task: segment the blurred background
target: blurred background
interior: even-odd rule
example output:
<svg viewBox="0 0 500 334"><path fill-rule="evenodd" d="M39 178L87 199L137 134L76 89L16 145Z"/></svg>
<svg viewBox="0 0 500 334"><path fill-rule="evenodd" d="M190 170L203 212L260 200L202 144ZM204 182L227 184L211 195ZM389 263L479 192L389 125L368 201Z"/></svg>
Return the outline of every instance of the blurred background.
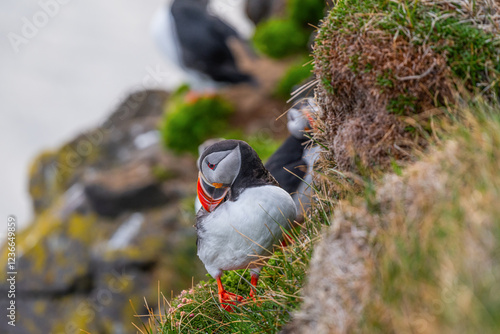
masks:
<svg viewBox="0 0 500 334"><path fill-rule="evenodd" d="M22 228L33 218L28 192L28 166L35 155L42 150L56 147L64 141L99 122L131 92L140 89L157 87L171 90L182 82L183 73L162 58L150 35L151 20L157 10L165 4L163 0L138 1L67 1L66 5L58 2L33 0L23 1L5 0L0 5L0 32L3 37L0 41L0 102L1 106L0 135L2 155L8 158L2 169L0 180L3 189L0 200L0 211L3 217L15 213ZM243 19L242 0L214 0L211 6L229 21L238 22L239 30L249 35L253 29L247 18ZM14 47L9 38L10 32L22 37L23 29L31 33L31 29L26 28L26 19L33 23L33 17L38 15L40 27ZM168 72L160 82L143 84L143 79L152 71ZM45 21L44 16L39 13L48 11L54 16ZM1 229L2 242L6 231Z"/></svg>
<svg viewBox="0 0 500 334"><path fill-rule="evenodd" d="M10 214L17 217L16 331L4 321L0 322L0 333L74 333L81 329L94 333L134 333L131 322L137 319L135 315L148 313L144 303L155 304L160 295L168 297L207 277L197 257L194 224L197 169L195 164L198 145L208 138L219 137L247 140L264 160L276 150L287 135L286 117L280 117L290 105L286 103L294 87L310 77L312 67L308 54L313 28L305 22L319 21L323 14L324 0L272 0L263 15L253 22L244 11L250 1L258 8L267 2L238 0L211 0L208 11L232 26L256 48L252 53L243 42L231 46L238 67L256 80L253 84L218 86L217 93L193 99L184 83L187 75L160 52L151 34L152 20L156 13L165 8L165 1L71 1L53 0L23 1L5 0L0 5L0 107L0 146L2 157L0 212L5 222ZM8 306L6 270L0 272L0 309ZM0 246L6 242L7 223L0 230ZM2 250L2 263L8 263L5 244ZM297 10L306 3L310 11Z"/></svg>

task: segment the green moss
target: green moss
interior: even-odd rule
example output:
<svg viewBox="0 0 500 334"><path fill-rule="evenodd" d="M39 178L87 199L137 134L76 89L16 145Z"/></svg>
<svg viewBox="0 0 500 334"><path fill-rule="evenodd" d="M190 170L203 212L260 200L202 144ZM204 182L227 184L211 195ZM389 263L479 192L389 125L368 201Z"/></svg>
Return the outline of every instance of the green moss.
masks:
<svg viewBox="0 0 500 334"><path fill-rule="evenodd" d="M279 59L294 54L306 52L307 48L307 44L309 36L308 32L304 31L300 25L290 20L280 19L272 19L262 23L257 26L253 39L253 43L257 50L270 57Z"/></svg>
<svg viewBox="0 0 500 334"><path fill-rule="evenodd" d="M185 90L173 95L168 104L161 129L164 146L178 153L187 152L196 154L199 145L209 138L218 137L227 130L228 122L228 118L233 114L234 110L233 106L219 96L211 97L201 97L194 102L187 102L184 100L185 96Z"/></svg>
<svg viewBox="0 0 500 334"><path fill-rule="evenodd" d="M275 94L279 97L288 100L295 86L299 85L312 76L313 64L310 58L306 58L301 60L295 64L290 67L281 79L276 89Z"/></svg>
<svg viewBox="0 0 500 334"><path fill-rule="evenodd" d="M436 51L445 54L451 69L456 76L464 81L467 87L471 90L477 89L480 83L488 82L495 78L500 79L500 63L498 58L500 50L500 43L495 43L494 36L467 24L464 24L456 19L452 18L439 22L434 26L438 34L431 37L433 41L437 43ZM499 93L499 83L497 81L493 88ZM430 29L430 22L426 22L424 29ZM441 46L439 43L446 39L450 41Z"/></svg>

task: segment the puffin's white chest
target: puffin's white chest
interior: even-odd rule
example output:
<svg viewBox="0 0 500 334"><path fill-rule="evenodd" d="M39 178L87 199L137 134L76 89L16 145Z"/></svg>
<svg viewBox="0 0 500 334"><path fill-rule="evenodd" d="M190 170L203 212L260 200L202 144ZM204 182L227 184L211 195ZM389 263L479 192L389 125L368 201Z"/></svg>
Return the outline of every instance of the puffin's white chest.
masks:
<svg viewBox="0 0 500 334"><path fill-rule="evenodd" d="M313 146L305 149L303 155L303 159L306 163L307 169L304 179L300 184L296 192L292 196L297 207L297 215L303 215L306 210L311 206L311 202L313 193L312 185L313 181L313 173L314 165L319 156L320 152L319 146Z"/></svg>
<svg viewBox="0 0 500 334"><path fill-rule="evenodd" d="M231 270L261 266L251 262L258 260L256 256L270 255L275 244L282 240L282 232L289 229L296 215L295 205L290 195L284 190L275 186L262 186L247 189L240 195L237 201L223 203L213 212L206 216L198 226L198 255L206 267L208 272L215 277L221 270Z"/></svg>

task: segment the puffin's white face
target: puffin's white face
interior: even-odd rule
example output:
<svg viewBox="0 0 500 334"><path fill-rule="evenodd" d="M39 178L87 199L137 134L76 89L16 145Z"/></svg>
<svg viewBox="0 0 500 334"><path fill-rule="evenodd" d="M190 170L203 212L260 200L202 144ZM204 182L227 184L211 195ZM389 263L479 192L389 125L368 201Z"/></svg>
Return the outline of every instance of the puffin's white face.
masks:
<svg viewBox="0 0 500 334"><path fill-rule="evenodd" d="M209 212L213 211L222 201L226 195L234 181L238 175L241 167L241 154L238 146L231 150L213 152L204 157L199 163L200 170L197 190L200 201L203 207Z"/></svg>
<svg viewBox="0 0 500 334"><path fill-rule="evenodd" d="M310 129L309 121L306 115L300 110L295 108L292 108L288 111L287 116L288 120L287 125L289 131L291 135L298 139L302 139L304 135L304 131L306 131Z"/></svg>
<svg viewBox="0 0 500 334"><path fill-rule="evenodd" d="M304 132L309 131L314 125L314 119L318 113L319 108L313 98L305 98L288 111L287 115L288 121L287 126L289 131L291 135L298 139L304 138Z"/></svg>

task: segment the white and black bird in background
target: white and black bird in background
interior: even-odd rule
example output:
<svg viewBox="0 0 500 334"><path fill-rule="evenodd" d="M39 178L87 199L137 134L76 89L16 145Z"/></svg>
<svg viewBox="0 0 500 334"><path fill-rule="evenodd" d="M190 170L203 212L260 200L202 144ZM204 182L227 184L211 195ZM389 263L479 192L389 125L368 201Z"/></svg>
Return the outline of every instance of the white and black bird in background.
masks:
<svg viewBox="0 0 500 334"><path fill-rule="evenodd" d="M280 244L284 237L283 233L291 228L296 215L296 208L293 200L287 192L281 188L264 166L258 155L247 143L237 140L226 140L215 143L203 152L198 161L199 175L197 188L198 196L203 207L198 212L196 222L198 255L209 273L217 282L219 299L225 310L232 311L231 305L243 300L242 297L226 291L222 285L221 278L223 271L250 268L252 289L250 296L254 297L260 271L265 264L263 257L271 255L274 247Z"/></svg>
<svg viewBox="0 0 500 334"><path fill-rule="evenodd" d="M302 99L287 111L287 125L290 135L285 141L268 160L265 166L278 182L282 188L291 194L297 208L297 216L300 221L311 204L311 197L313 192L312 185L313 180L312 175L314 163L319 155L319 147L309 144L310 139L306 133L311 129L314 122L314 116L317 112L317 106L314 98L309 97Z"/></svg>
<svg viewBox="0 0 500 334"><path fill-rule="evenodd" d="M207 8L208 0L167 0L166 4L157 12L152 24L152 33L161 52L173 63L184 71L187 75L191 88L198 91L203 90L213 90L228 84L248 83L255 84L254 78L250 75L241 71L237 66L234 55L228 45L229 39L234 38L242 40L236 30L217 17L209 13Z"/></svg>

